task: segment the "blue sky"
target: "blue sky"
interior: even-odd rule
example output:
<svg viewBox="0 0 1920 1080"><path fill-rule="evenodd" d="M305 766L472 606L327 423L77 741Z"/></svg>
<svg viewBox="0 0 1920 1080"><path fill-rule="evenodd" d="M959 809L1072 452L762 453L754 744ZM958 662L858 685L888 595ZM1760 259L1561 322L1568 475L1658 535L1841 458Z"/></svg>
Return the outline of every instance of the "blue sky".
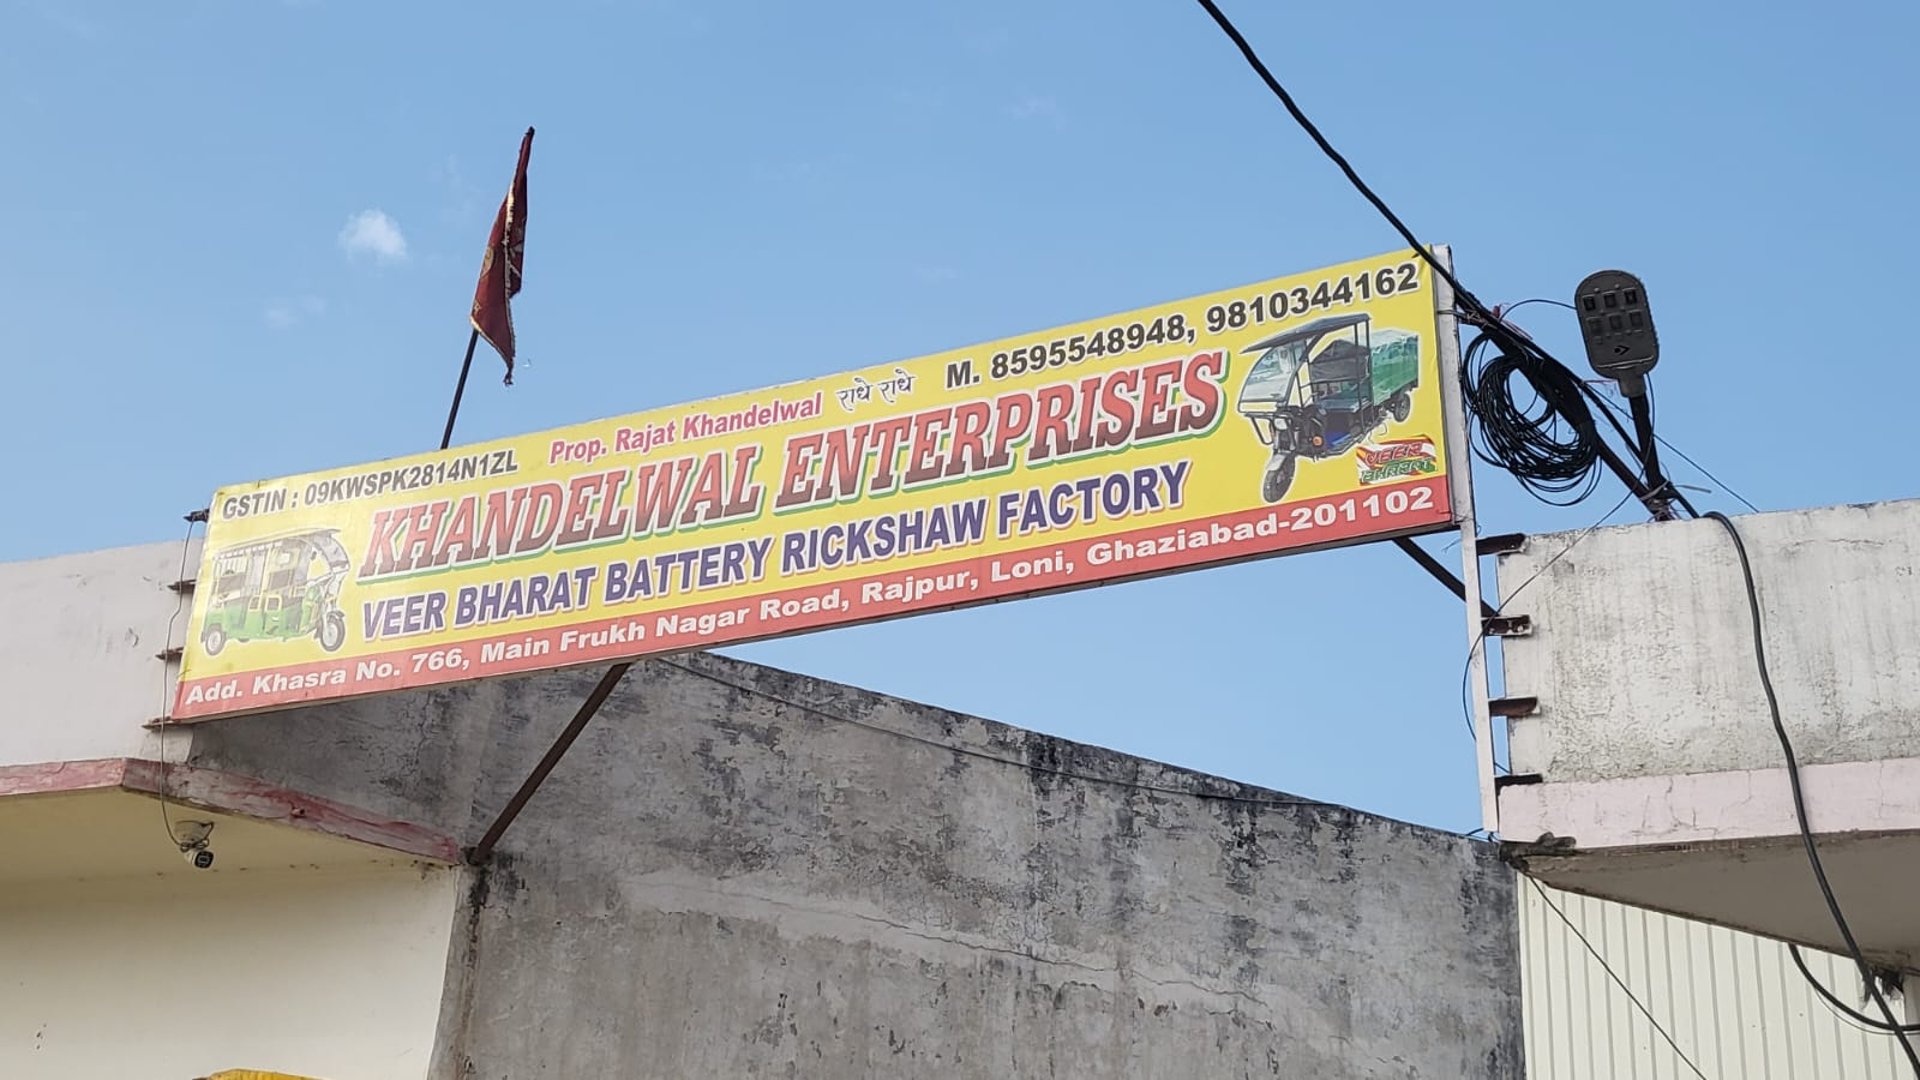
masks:
<svg viewBox="0 0 1920 1080"><path fill-rule="evenodd" d="M578 3L538 5L8 0L0 66L10 240L0 271L0 449L8 460L0 560L170 539L217 485L413 452L437 445L481 248L523 127L536 125L526 291L515 308L526 366L510 390L483 356L457 434L469 442L897 359L1386 251L1399 242L1290 123L1198 7L1185 0L972 4ZM1917 7L1615 3L1613 33L1543 4L1306 5L1236 2L1226 8L1338 145L1427 241L1454 244L1461 277L1487 302L1565 296L1593 268L1624 266L1645 278L1663 340L1658 406L1664 434L1766 509L1912 496L1907 446L1920 369L1902 348L1912 310ZM1465 633L1458 603L1390 547L1371 546L753 646L738 655L1411 820L1462 830L1478 826L1474 772L1458 699ZM1484 532L1583 528L1615 502L1617 487L1565 511L1536 504L1504 476L1477 469ZM1536 304L1522 321L1571 364L1582 361L1566 315Z"/></svg>

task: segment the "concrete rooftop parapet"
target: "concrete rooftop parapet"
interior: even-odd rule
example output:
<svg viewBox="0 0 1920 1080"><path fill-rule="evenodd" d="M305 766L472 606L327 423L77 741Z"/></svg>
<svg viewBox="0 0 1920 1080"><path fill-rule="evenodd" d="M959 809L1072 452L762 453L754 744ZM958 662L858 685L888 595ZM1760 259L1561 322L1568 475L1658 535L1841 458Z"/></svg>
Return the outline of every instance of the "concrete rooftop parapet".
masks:
<svg viewBox="0 0 1920 1080"><path fill-rule="evenodd" d="M170 646L182 645L187 629L189 596L171 586L197 571L200 544L177 541L0 564L0 601L7 617L0 620L0 671L5 673L8 692L0 708L0 766L126 757L159 759L164 751L184 753L186 736L167 738L142 726L161 716L171 696L179 665L162 658Z"/></svg>
<svg viewBox="0 0 1920 1080"><path fill-rule="evenodd" d="M1498 577L1505 615L1528 616L1531 632L1503 639L1512 772L1499 797L1499 833L1525 871L1562 888L1832 950L1843 946L1806 856L1786 757L1763 689L1746 581L1733 539L1719 521L1696 519L1534 537L1501 558ZM1769 673L1799 772L1810 834L1862 949L1879 963L1920 965L1920 921L1910 900L1920 888L1920 615L1920 500L1751 515L1734 520L1751 564Z"/></svg>
<svg viewBox="0 0 1920 1080"><path fill-rule="evenodd" d="M1538 698L1538 711L1512 722L1512 771L1562 782L1778 768L1783 762L1758 679L1746 593L1733 544L1719 523L1703 520L1600 529L1573 544L1578 534L1540 535L1499 561L1501 596L1533 578L1504 610L1531 616L1533 633L1504 642L1507 696ZM1768 662L1801 763L1825 764L1920 756L1920 500L1753 515L1735 519L1751 558L1764 617Z"/></svg>

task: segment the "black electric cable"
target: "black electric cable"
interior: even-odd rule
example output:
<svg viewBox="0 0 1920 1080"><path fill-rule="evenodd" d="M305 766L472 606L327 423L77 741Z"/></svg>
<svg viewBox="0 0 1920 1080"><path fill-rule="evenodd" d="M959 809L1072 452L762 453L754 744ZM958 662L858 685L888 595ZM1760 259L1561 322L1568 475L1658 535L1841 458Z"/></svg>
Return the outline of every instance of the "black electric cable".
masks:
<svg viewBox="0 0 1920 1080"><path fill-rule="evenodd" d="M1653 413L1649 394L1644 392L1630 398L1630 408L1645 479L1659 497L1675 497L1679 495L1677 489L1673 489L1662 473L1658 461L1657 444L1653 438Z"/></svg>
<svg viewBox="0 0 1920 1080"><path fill-rule="evenodd" d="M1643 1003L1621 976L1616 973L1603 956L1580 929L1549 896L1537 880L1527 876L1526 879L1538 893L1544 905L1554 912L1613 982L1629 999L1687 1067L1702 1080L1707 1080L1706 1075L1679 1046L1677 1042L1656 1019L1649 1008Z"/></svg>
<svg viewBox="0 0 1920 1080"><path fill-rule="evenodd" d="M1875 1019L1845 1004L1814 975L1807 965L1798 946L1789 942L1788 949L1792 960L1805 980L1828 1005L1848 1019L1881 1034L1901 1034L1920 1033L1920 1024L1901 1024L1890 1027L1885 1021Z"/></svg>
<svg viewBox="0 0 1920 1080"><path fill-rule="evenodd" d="M1458 318L1483 330L1461 358L1460 379L1470 415L1482 428L1482 446L1491 449L1518 439L1525 450L1510 461L1488 460L1507 469L1538 499L1556 505L1567 505L1548 496L1578 487L1582 492L1570 502L1584 501L1598 481L1592 474L1595 463L1607 465L1658 519L1669 519L1676 503L1692 518L1700 515L1687 498L1660 475L1654 440L1650 397L1636 397L1632 434L1621 423L1615 407L1585 379L1580 378L1507 319L1514 309L1533 303L1571 304L1534 298L1483 314L1456 312ZM1603 418L1640 467L1637 473L1604 441L1593 419ZM1518 374L1531 386L1541 410L1537 416L1514 402L1512 380ZM1484 367L1477 379L1472 369L1476 355L1490 343L1497 348L1490 373ZM1485 428L1497 429L1492 444L1486 441ZM1603 406L1597 414L1587 406L1590 402Z"/></svg>
<svg viewBox="0 0 1920 1080"><path fill-rule="evenodd" d="M1630 414L1635 426L1635 443L1639 446L1644 468L1643 473L1657 497L1669 503L1681 505L1690 517L1697 518L1701 515L1683 493L1663 472L1658 461L1658 446L1660 442L1655 432L1655 410L1651 379L1647 379L1641 394L1632 397ZM1589 393L1596 402L1608 407L1607 415L1611 416L1614 411L1608 404L1604 395L1589 387Z"/></svg>
<svg viewBox="0 0 1920 1080"><path fill-rule="evenodd" d="M1569 311L1577 311L1576 307L1570 303L1555 299L1539 297L1525 299L1508 305L1497 305L1497 312L1503 316L1510 315L1513 311L1530 304L1541 303L1553 305L1563 308Z"/></svg>
<svg viewBox="0 0 1920 1080"><path fill-rule="evenodd" d="M1751 512L1760 513L1760 509L1743 495L1686 453L1672 441L1661 435L1656 431L1653 436L1655 441L1679 458ZM1599 399L1606 408L1617 413L1623 408L1602 395Z"/></svg>
<svg viewBox="0 0 1920 1080"><path fill-rule="evenodd" d="M1460 385L1468 409L1477 421L1468 434L1473 453L1489 464L1508 471L1539 500L1556 505L1571 505L1589 498L1597 484L1598 444L1579 435L1582 422L1591 428L1593 419L1580 392L1580 380L1565 368L1533 370L1539 366L1487 332L1475 337L1462 354ZM1512 379L1521 375L1535 392L1535 400L1524 405L1515 398ZM1555 498L1571 492L1571 499Z"/></svg>
<svg viewBox="0 0 1920 1080"><path fill-rule="evenodd" d="M1709 511L1705 516L1718 522L1732 540L1741 568L1749 611L1756 662L1773 727L1784 754L1796 819L1805 853L1828 910L1864 982L1869 995L1890 1028L1897 1028L1901 1025L1875 981L1873 970L1858 942L1832 889L1811 830L1796 754L1784 724L1766 658L1762 615L1751 565L1742 537L1732 521L1720 511ZM1920 1052L1909 1039L1901 1038L1899 1042L1916 1076L1920 1078Z"/></svg>
<svg viewBox="0 0 1920 1080"><path fill-rule="evenodd" d="M1603 463L1658 517L1668 516L1668 497L1695 517L1701 516L1679 490L1660 483L1650 423L1642 429L1645 450L1627 434L1609 409L1601 412L1643 465L1638 475L1601 438L1585 400L1605 400L1549 353L1510 328L1499 314L1486 308L1431 253L1320 132L1213 0L1197 0L1307 135L1414 250L1453 290L1457 299L1496 348L1497 367L1473 379L1467 356L1462 359L1462 385L1475 387L1467 393L1469 414L1482 423L1481 440L1474 450L1511 473L1538 497L1580 490L1576 502L1592 494L1594 463ZM1803 841L1828 907L1888 1024L1897 1025L1828 883L1808 826L1795 758L1780 716L1764 657L1759 607L1744 546L1729 518L1717 511L1710 511L1734 539L1746 577L1760 671L1776 730L1786 754ZM1532 416L1512 402L1511 378L1521 375L1541 399L1543 413ZM1900 1045L1920 1078L1920 1053L1904 1038ZM1571 439L1558 430L1562 421L1574 431ZM1495 417L1494 432L1487 433L1488 415Z"/></svg>
<svg viewBox="0 0 1920 1080"><path fill-rule="evenodd" d="M1553 505L1570 505L1586 500L1598 484L1596 465L1605 463L1658 518L1668 518L1675 503L1697 518L1697 509L1659 474L1657 458L1652 449L1650 404L1638 398L1635 433L1629 433L1614 414L1614 407L1587 382L1541 349L1499 314L1497 326L1462 312L1462 320L1483 328L1461 356L1460 381L1469 412L1478 425L1469 436L1477 456L1513 474L1536 498ZM1641 468L1635 473L1600 436L1595 417L1605 420ZM1517 401L1512 383L1517 375L1534 391L1534 400L1523 406ZM1560 500L1552 496L1577 490L1572 499ZM1604 406L1597 414L1588 406L1591 401ZM1490 359L1480 359L1488 348L1495 350Z"/></svg>
<svg viewBox="0 0 1920 1080"><path fill-rule="evenodd" d="M1234 44L1248 63L1282 104L1290 115L1322 151L1342 172L1348 181L1395 229L1412 249L1452 287L1457 302L1464 303L1473 313L1491 318L1492 314L1458 282L1449 269L1439 262L1381 198L1362 180L1349 162L1333 146L1299 107L1232 22L1211 0L1196 0Z"/></svg>
<svg viewBox="0 0 1920 1080"><path fill-rule="evenodd" d="M1690 517L1698 518L1701 514L1682 493L1659 475L1657 459L1653 453L1651 395L1641 395L1641 403L1647 409L1646 426L1642 427L1635 416L1637 434L1629 434L1611 409L1603 408L1598 415L1606 420L1632 452L1641 469L1636 487L1630 480L1629 487L1639 493L1641 500L1658 520L1672 517L1672 506L1678 504ZM1600 441L1596 431L1590 434L1602 459L1624 479L1629 479L1610 446ZM1585 399L1606 406L1605 397L1586 380L1576 378L1580 393ZM1558 365L1549 355L1547 359Z"/></svg>
<svg viewBox="0 0 1920 1080"><path fill-rule="evenodd" d="M1686 453L1672 441L1652 429L1650 433L1653 442L1671 452L1751 512L1758 513L1760 509L1743 495ZM1504 321L1516 310L1532 304L1547 304L1571 311L1578 311L1573 304L1557 299L1542 297L1532 297L1509 304L1496 306L1496 312ZM1630 419L1629 411L1602 393L1595 392L1587 395L1609 412ZM1649 403L1653 391L1652 378L1647 377Z"/></svg>
<svg viewBox="0 0 1920 1080"><path fill-rule="evenodd" d="M167 753L167 738L172 726L170 711L172 703L173 680L169 675L169 662L165 659L172 654L174 630L181 616L188 608L190 591L187 584L193 538L197 525L208 520L207 510L198 510L185 515L186 526L179 572L173 587L177 597L175 610L168 623L163 643L161 674L161 703L155 737L158 745L159 769L158 801L164 829L171 843L183 851L189 850L189 846L182 844L173 826L169 812L169 761Z"/></svg>
<svg viewBox="0 0 1920 1080"><path fill-rule="evenodd" d="M1580 532L1545 563L1524 579L1493 609L1496 617L1526 589L1616 514L1634 496L1630 493L1625 495L1603 516ZM1476 651L1480 649L1487 633L1483 619L1482 627L1470 646L1462 668L1461 685L1461 702L1469 735L1476 736L1474 714L1469 696L1472 661ZM1505 765L1495 759L1496 768L1511 772Z"/></svg>
<svg viewBox="0 0 1920 1080"><path fill-rule="evenodd" d="M1354 168L1309 119L1232 22L1212 0L1197 0L1293 119L1352 185L1455 293L1455 301L1510 359L1511 374L1520 374L1557 414L1564 418L1573 435L1563 444L1549 448L1539 434L1559 427L1535 421L1535 437L1520 439L1528 452L1514 463L1499 463L1535 493L1557 494L1576 489L1589 494L1595 482L1590 476L1595 464L1604 464L1657 516L1666 516L1664 504L1626 461L1603 439L1580 395L1593 393L1564 364L1507 325L1500 315L1482 304L1360 177ZM1480 380L1486 387L1507 390L1509 379ZM1587 472L1569 476L1566 470L1582 464ZM1504 444L1514 430L1495 437L1496 444ZM1469 399L1469 415L1484 422ZM1613 422L1628 446L1634 442ZM1545 469L1544 476L1530 472L1536 464ZM1509 420L1517 410L1503 410Z"/></svg>

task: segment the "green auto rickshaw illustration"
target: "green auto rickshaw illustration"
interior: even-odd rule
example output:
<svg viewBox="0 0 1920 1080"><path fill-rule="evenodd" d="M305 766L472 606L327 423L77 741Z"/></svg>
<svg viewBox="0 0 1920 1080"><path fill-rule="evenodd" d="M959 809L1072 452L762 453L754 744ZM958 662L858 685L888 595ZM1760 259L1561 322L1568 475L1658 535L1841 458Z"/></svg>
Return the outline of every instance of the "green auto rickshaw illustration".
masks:
<svg viewBox="0 0 1920 1080"><path fill-rule="evenodd" d="M1271 452L1260 484L1265 502L1279 503L1293 482L1297 459L1320 460L1349 453L1389 419L1402 423L1409 417L1419 378L1419 337L1409 331L1372 327L1370 316L1363 312L1325 317L1273 335L1242 348L1242 355L1257 354L1241 389L1238 409Z"/></svg>
<svg viewBox="0 0 1920 1080"><path fill-rule="evenodd" d="M217 655L228 642L263 639L286 640L312 634L327 653L338 650L346 639L346 619L338 604L339 590L352 561L334 529L314 529L274 536L223 549L214 557L212 586L200 638L207 655Z"/></svg>

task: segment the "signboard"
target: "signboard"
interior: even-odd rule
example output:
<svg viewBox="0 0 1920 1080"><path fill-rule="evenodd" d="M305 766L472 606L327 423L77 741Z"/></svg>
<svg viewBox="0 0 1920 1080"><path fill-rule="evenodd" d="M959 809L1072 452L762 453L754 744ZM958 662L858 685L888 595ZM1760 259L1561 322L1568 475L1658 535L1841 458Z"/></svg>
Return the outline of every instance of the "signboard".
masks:
<svg viewBox="0 0 1920 1080"><path fill-rule="evenodd" d="M462 448L223 489L214 498L174 716L182 720L712 646L1444 527L1452 522L1433 283L1424 261L1402 252L895 364Z"/></svg>

